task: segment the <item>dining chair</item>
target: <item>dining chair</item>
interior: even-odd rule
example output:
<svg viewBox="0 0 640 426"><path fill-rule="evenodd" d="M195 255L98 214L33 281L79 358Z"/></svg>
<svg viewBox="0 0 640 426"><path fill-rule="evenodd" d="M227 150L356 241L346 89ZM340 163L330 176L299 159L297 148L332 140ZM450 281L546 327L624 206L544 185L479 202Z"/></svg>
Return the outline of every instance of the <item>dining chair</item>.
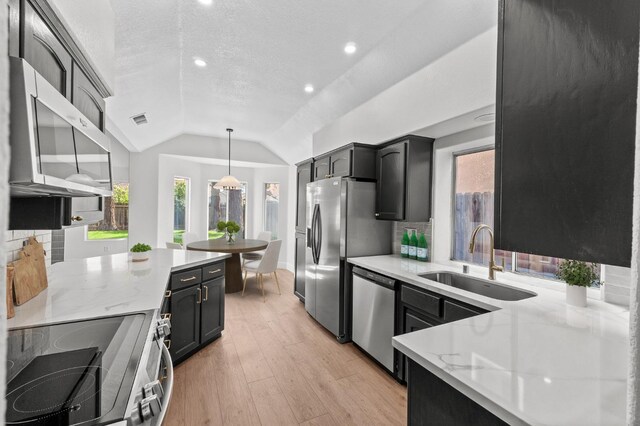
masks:
<svg viewBox="0 0 640 426"><path fill-rule="evenodd" d="M188 244L197 240L198 238L196 233L192 232L186 232L183 234L182 241L182 245L186 248Z"/></svg>
<svg viewBox="0 0 640 426"><path fill-rule="evenodd" d="M243 264L248 261L260 260L264 256L265 250L258 250L260 251L248 252L242 254ZM272 233L269 231L263 231L259 233L257 240L271 241L272 237Z"/></svg>
<svg viewBox="0 0 640 426"><path fill-rule="evenodd" d="M266 299L264 289L264 274L272 274L275 278L279 294L281 294L277 273L277 269L282 240L274 240L269 243L261 260L249 261L244 265L244 278L242 295L243 295L246 287L248 273L250 272L254 273L257 281L262 291L263 298L263 302L266 302Z"/></svg>
<svg viewBox="0 0 640 426"><path fill-rule="evenodd" d="M166 248L169 249L184 249L184 248L181 244L173 242L166 242Z"/></svg>

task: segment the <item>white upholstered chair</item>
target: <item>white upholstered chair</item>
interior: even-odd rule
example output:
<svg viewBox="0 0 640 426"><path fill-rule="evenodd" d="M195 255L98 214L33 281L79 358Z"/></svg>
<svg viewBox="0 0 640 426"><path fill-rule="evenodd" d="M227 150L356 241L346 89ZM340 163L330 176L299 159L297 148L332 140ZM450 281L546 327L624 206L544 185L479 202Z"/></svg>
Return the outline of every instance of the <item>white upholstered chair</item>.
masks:
<svg viewBox="0 0 640 426"><path fill-rule="evenodd" d="M243 296L246 286L248 273L251 272L255 274L258 283L262 291L263 299L266 303L266 299L264 291L264 279L263 275L272 273L275 278L279 294L281 294L278 277L276 272L278 263L282 240L275 240L270 242L265 251L262 259L253 261L247 261L244 266L244 271Z"/></svg>
<svg viewBox="0 0 640 426"><path fill-rule="evenodd" d="M266 249L257 251L244 253L242 254L243 264L248 261L252 261L259 260L263 257ZM271 241L272 235L271 231L263 231L259 233L257 240L261 240L268 242Z"/></svg>
<svg viewBox="0 0 640 426"><path fill-rule="evenodd" d="M197 241L198 238L196 233L190 232L185 232L183 235L182 241L182 245L186 248L188 244L192 242Z"/></svg>

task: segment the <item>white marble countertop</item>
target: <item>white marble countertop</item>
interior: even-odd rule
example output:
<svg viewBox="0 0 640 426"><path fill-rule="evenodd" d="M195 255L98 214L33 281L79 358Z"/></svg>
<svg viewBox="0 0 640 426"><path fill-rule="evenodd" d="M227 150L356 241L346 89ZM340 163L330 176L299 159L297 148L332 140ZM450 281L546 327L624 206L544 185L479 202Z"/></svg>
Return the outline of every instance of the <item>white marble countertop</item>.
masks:
<svg viewBox="0 0 640 426"><path fill-rule="evenodd" d="M590 299L586 308L571 307L565 304L565 292L509 282L509 274L499 273L497 281L535 292L539 296L515 302L499 301L418 277L422 273L447 270L461 272L461 268L419 262L394 256L375 256L349 259L350 263L492 311L482 315L394 337L393 346L473 400L507 422L513 424L578 425L625 425L626 388L628 357L628 309ZM487 276L471 274L480 278Z"/></svg>
<svg viewBox="0 0 640 426"><path fill-rule="evenodd" d="M132 262L129 253L118 254L66 261L51 265L48 276L48 288L28 302L15 308L15 316L7 321L8 328L22 327L130 313L139 311L160 309L171 272L186 269L229 257L229 254L163 249L155 249L150 252L150 259L143 262Z"/></svg>

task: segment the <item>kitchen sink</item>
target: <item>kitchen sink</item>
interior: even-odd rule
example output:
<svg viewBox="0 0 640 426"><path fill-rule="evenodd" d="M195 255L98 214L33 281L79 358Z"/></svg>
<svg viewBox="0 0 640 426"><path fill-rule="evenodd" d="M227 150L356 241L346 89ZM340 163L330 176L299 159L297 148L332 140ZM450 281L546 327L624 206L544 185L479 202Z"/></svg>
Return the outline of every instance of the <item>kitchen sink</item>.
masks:
<svg viewBox="0 0 640 426"><path fill-rule="evenodd" d="M431 273L421 274L419 276L436 282L491 298L506 301L515 301L537 296L537 294L529 291L519 289L506 285L486 280L473 277L463 274L448 272L435 272Z"/></svg>

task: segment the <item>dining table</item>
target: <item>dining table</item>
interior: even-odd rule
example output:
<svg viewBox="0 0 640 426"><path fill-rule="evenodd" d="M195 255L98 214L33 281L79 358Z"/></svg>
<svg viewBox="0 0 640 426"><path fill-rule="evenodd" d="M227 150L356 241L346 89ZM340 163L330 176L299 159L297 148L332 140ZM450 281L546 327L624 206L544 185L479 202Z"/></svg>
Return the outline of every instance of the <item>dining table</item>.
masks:
<svg viewBox="0 0 640 426"><path fill-rule="evenodd" d="M267 249L268 241L253 239L238 239L232 243L227 242L225 238L214 239L192 242L187 245L187 250L228 253L232 254L225 262L225 293L235 293L241 291L243 286L242 269L240 254Z"/></svg>

